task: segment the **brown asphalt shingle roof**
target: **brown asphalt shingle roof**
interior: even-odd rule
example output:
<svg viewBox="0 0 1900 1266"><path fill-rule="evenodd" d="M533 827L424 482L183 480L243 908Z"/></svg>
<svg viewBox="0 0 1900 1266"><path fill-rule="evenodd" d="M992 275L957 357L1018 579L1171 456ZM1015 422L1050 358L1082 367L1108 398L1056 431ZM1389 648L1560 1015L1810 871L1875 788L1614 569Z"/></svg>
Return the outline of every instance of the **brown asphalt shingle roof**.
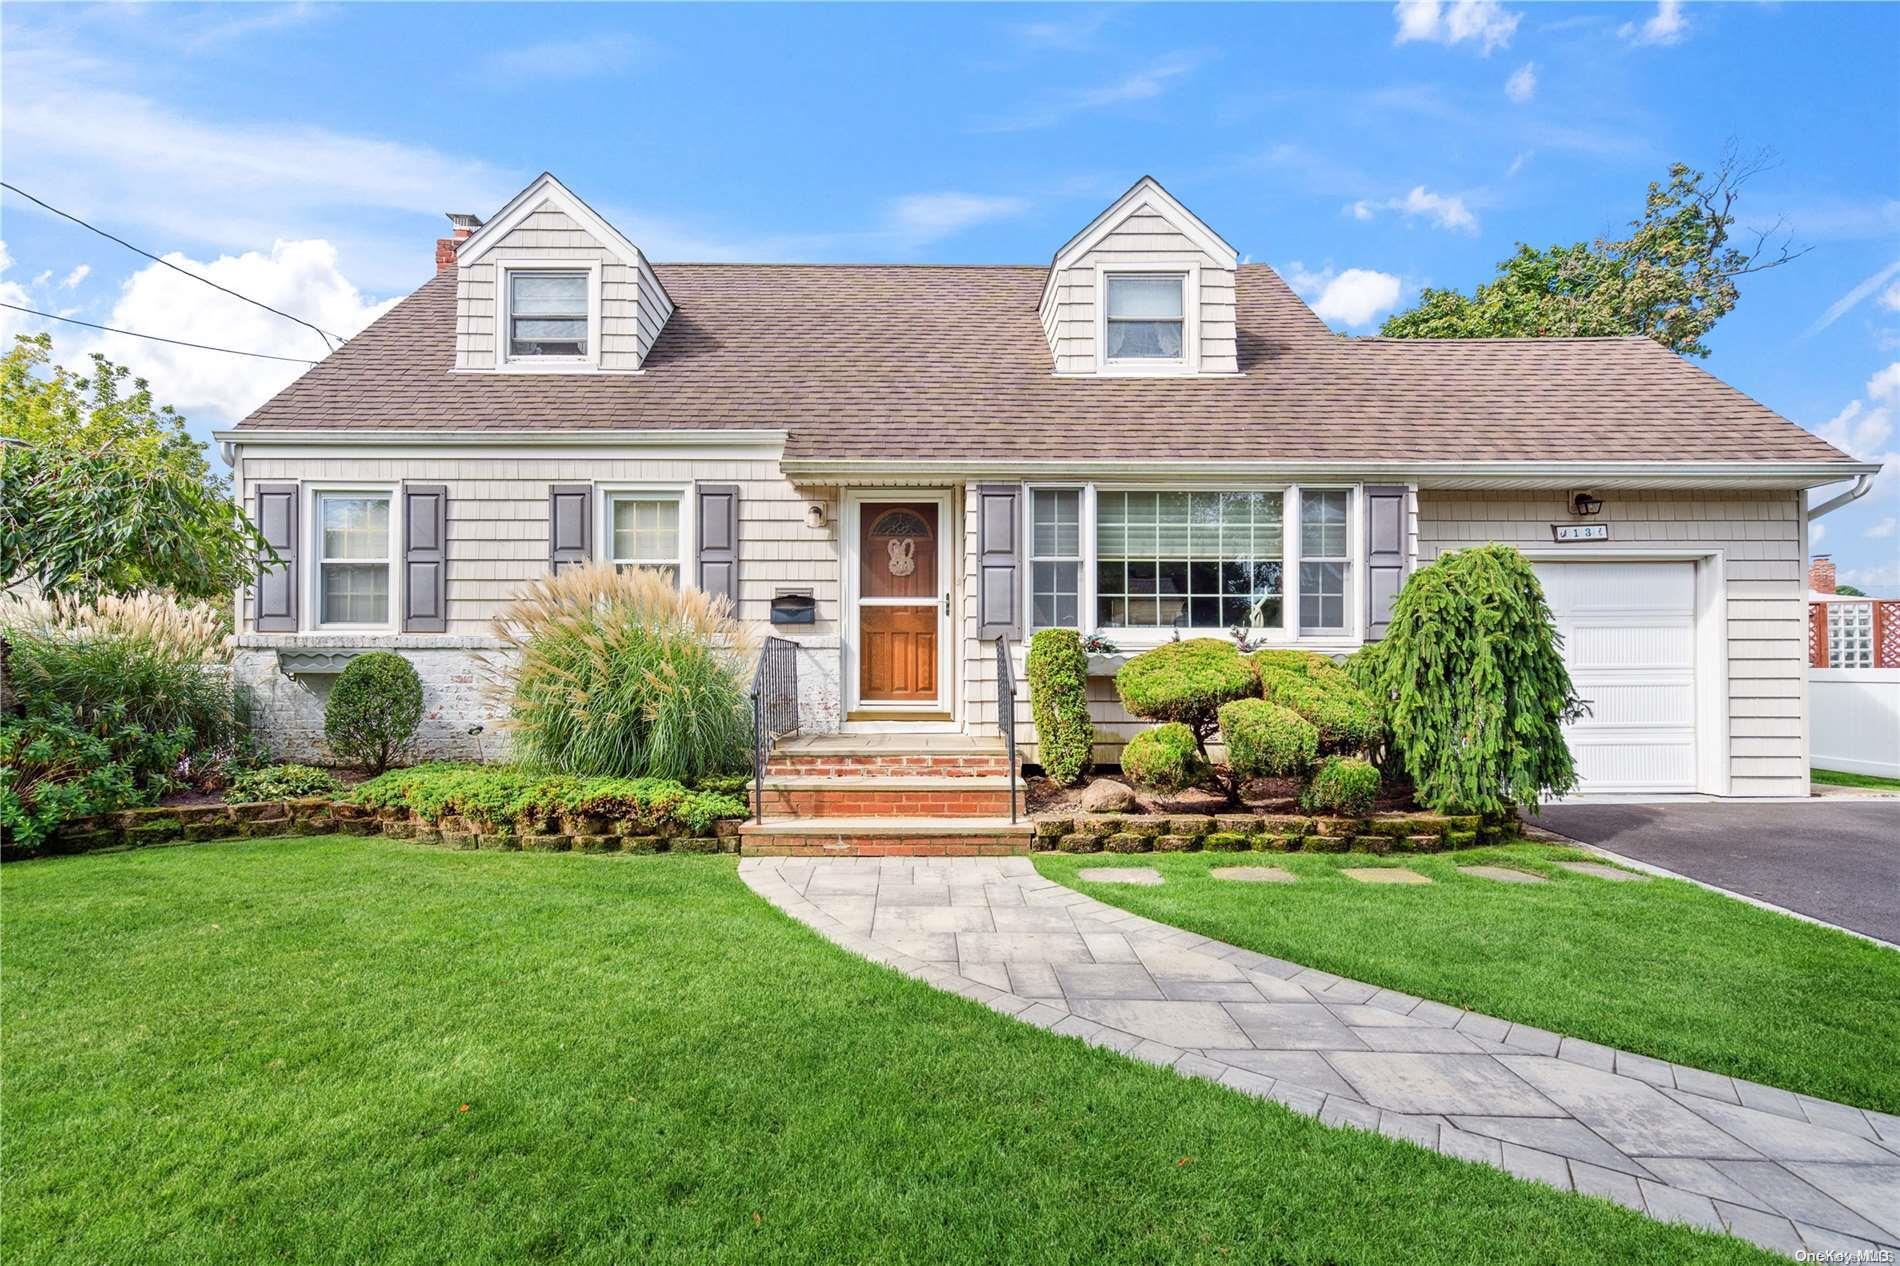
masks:
<svg viewBox="0 0 1900 1266"><path fill-rule="evenodd" d="M246 419L240 429L305 428L476 429L785 429L788 458L1024 458L1403 461L1528 460L1848 461L1839 451L1646 338L1448 341L1353 339L1333 335L1268 266L1243 264L1236 279L1240 376L1197 379L1057 378L1036 311L1046 271L1038 267L676 264L655 266L677 307L640 375L507 375L454 372L455 277L437 276Z"/></svg>

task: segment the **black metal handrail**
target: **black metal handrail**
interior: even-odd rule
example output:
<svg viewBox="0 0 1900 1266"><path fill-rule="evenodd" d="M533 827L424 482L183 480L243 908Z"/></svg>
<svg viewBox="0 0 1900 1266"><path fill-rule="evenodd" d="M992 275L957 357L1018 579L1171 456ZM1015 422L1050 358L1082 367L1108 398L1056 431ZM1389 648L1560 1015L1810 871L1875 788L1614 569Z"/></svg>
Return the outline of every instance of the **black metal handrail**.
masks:
<svg viewBox="0 0 1900 1266"><path fill-rule="evenodd" d="M996 642L997 711L999 727L1005 739L1010 780L1010 820L1013 825L1018 819L1018 765L1016 745L1015 704L1015 681L1011 656L1007 637L997 637Z"/></svg>
<svg viewBox="0 0 1900 1266"><path fill-rule="evenodd" d="M753 744L755 815L758 821L763 821L763 777L771 745L781 738L799 730L796 644L786 639L767 636L762 646L751 691L754 727Z"/></svg>

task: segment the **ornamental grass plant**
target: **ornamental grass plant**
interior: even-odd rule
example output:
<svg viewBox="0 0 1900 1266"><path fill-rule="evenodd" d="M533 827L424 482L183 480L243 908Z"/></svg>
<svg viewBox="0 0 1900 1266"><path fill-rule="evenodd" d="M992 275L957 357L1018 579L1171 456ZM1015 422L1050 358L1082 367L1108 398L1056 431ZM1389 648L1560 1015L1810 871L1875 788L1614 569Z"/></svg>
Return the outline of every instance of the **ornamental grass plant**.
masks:
<svg viewBox="0 0 1900 1266"><path fill-rule="evenodd" d="M516 757L529 764L575 775L665 778L688 782L746 766L752 737L748 686L758 649L757 635L734 617L729 600L675 587L670 579L656 572L592 565L567 569L534 583L495 620L494 630L508 652L497 661L498 684L505 696Z"/></svg>

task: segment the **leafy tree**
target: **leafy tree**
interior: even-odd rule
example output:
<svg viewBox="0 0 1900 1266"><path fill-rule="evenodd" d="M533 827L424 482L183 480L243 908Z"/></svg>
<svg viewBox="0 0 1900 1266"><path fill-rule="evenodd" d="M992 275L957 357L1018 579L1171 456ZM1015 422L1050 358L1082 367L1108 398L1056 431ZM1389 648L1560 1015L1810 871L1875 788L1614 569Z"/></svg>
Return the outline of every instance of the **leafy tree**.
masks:
<svg viewBox="0 0 1900 1266"><path fill-rule="evenodd" d="M1779 238L1781 224L1755 233L1747 249L1734 243L1735 207L1745 183L1772 163L1770 154L1741 159L1731 145L1713 175L1673 163L1666 183L1650 183L1642 217L1631 222L1628 237L1537 249L1521 242L1515 255L1499 264L1498 276L1467 295L1454 290L1426 288L1415 308L1388 318L1381 333L1394 338L1564 337L1644 335L1680 354L1707 357L1706 335L1737 304L1740 277L1786 264L1803 253Z"/></svg>
<svg viewBox="0 0 1900 1266"><path fill-rule="evenodd" d="M34 583L45 596L83 599L160 588L191 598L222 599L250 578L260 554L274 557L256 529L232 502L228 482L212 472L202 445L185 432L185 420L169 406L155 406L148 382L95 353L93 372L83 376L51 364L51 338L23 335L0 361L0 485L0 589Z"/></svg>
<svg viewBox="0 0 1900 1266"><path fill-rule="evenodd" d="M1866 597L1865 592L1856 586L1849 584L1842 584L1837 586L1835 591L1838 595L1854 597Z"/></svg>

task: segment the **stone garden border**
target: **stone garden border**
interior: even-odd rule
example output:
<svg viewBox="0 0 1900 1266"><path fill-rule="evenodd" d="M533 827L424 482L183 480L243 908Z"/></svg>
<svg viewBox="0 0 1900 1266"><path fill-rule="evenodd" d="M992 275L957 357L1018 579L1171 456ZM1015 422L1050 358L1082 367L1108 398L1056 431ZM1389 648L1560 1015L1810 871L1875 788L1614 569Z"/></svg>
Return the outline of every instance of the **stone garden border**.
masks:
<svg viewBox="0 0 1900 1266"><path fill-rule="evenodd" d="M0 849L0 861L210 841L318 834L378 835L465 850L572 852L595 854L714 853L738 851L738 819L715 822L713 836L633 835L634 822L593 817L559 818L533 824L541 829L527 832L451 817L431 822L398 808L376 810L319 796L280 801L153 807L118 811L65 823L43 847L30 851L9 847Z"/></svg>
<svg viewBox="0 0 1900 1266"><path fill-rule="evenodd" d="M1429 853L1500 843L1520 838L1516 819L1422 813L1386 813L1364 818L1245 813L1218 814L1094 814L1037 816L1034 820L1033 851L1075 853L1220 852Z"/></svg>

